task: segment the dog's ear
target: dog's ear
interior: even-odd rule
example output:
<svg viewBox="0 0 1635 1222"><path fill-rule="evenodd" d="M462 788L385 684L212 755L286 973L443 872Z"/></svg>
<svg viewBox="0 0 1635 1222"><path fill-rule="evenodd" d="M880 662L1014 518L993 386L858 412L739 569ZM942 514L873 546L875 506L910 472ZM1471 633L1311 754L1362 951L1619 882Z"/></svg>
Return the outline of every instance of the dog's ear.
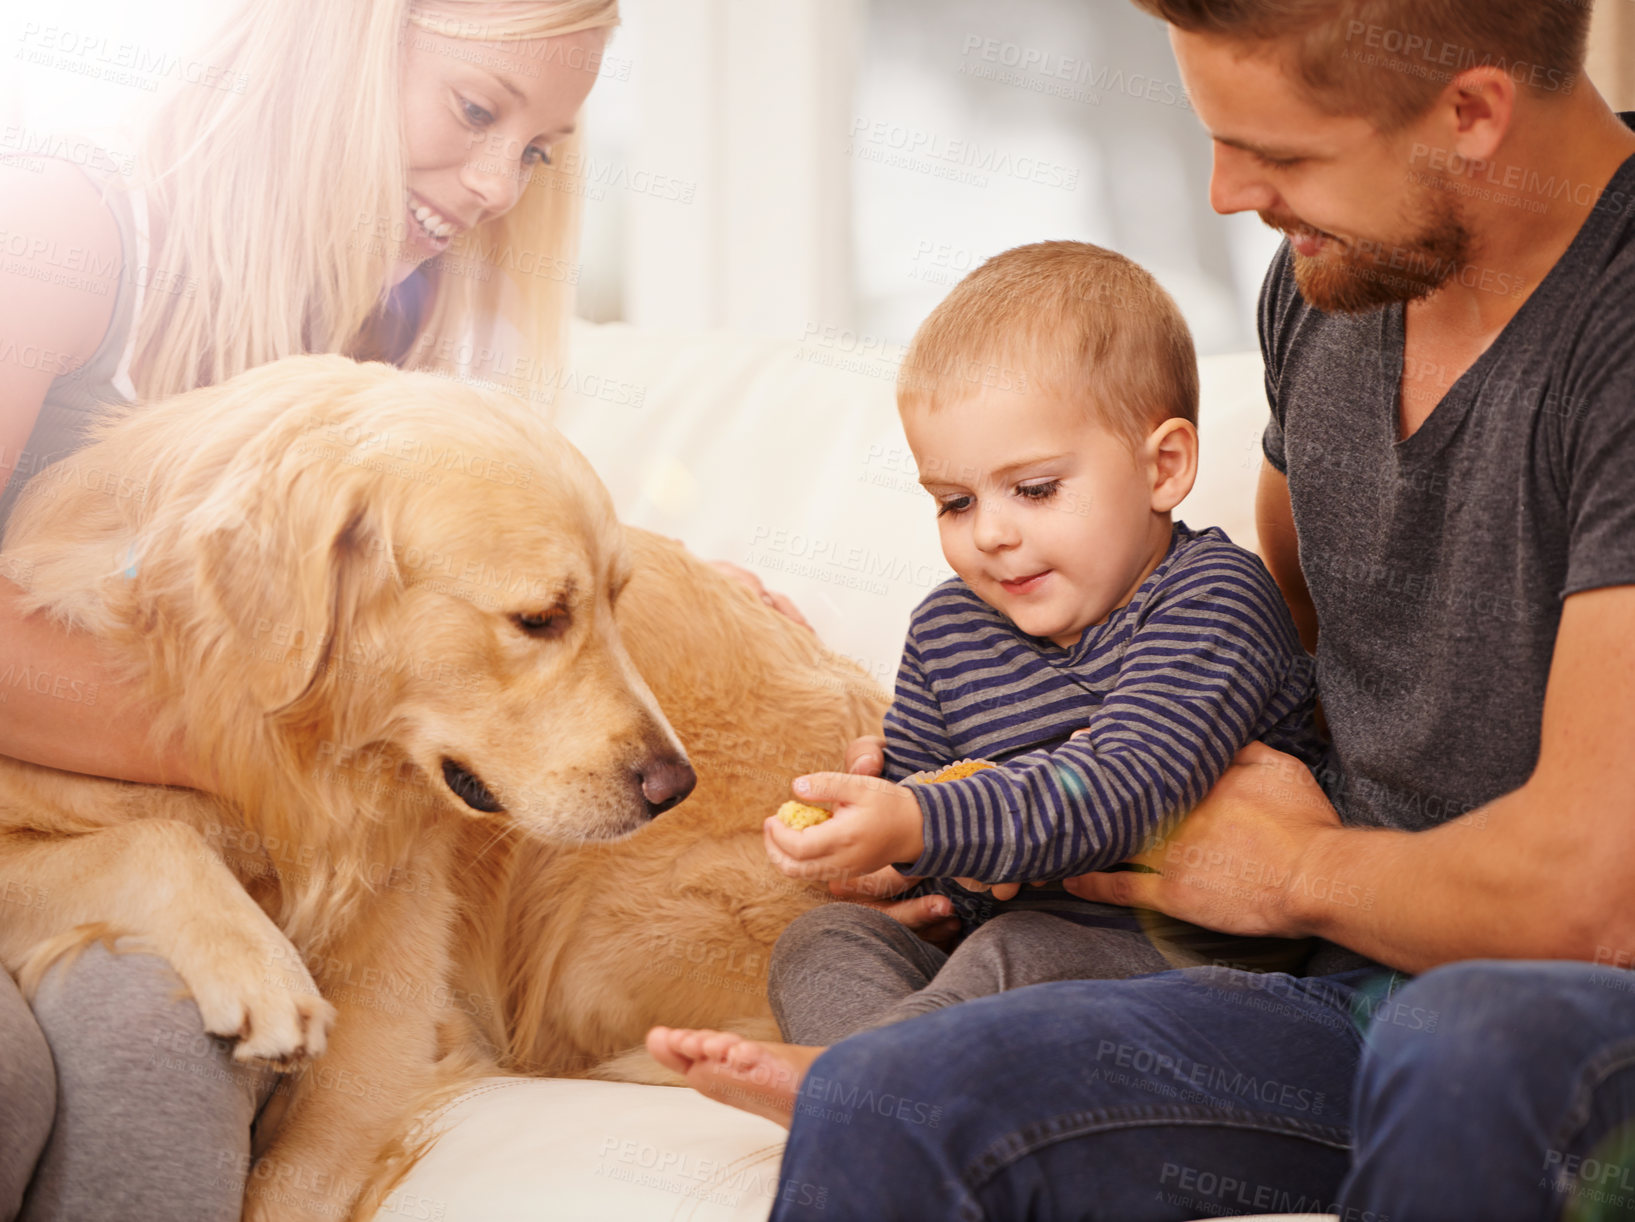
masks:
<svg viewBox="0 0 1635 1222"><path fill-rule="evenodd" d="M257 706L266 713L282 711L332 683L372 603L397 580L388 522L392 480L297 441L261 464L253 457L226 474L214 493L194 511L191 533L196 543L198 597L212 602L222 622L233 625L233 641L221 643L243 658L245 681Z"/></svg>

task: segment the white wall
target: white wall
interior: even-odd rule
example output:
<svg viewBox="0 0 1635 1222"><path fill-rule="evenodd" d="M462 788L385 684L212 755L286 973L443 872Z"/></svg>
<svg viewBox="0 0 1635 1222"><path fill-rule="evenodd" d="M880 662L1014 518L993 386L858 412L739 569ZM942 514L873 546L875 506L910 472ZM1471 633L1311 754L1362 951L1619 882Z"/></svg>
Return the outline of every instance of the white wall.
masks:
<svg viewBox="0 0 1635 1222"><path fill-rule="evenodd" d="M633 193L627 201L628 249L624 270L624 318L640 325L696 329L725 327L756 335L799 335L810 320L846 317L852 297L849 231L850 181L842 148L850 112L860 15L859 0L641 0L629 5L638 87L631 162L696 183L696 197L686 208L657 193Z"/></svg>
<svg viewBox="0 0 1635 1222"><path fill-rule="evenodd" d="M1588 69L1590 76L1614 108L1621 110L1635 109L1635 5L1625 0L1602 0L1595 9L1591 37Z"/></svg>
<svg viewBox="0 0 1635 1222"><path fill-rule="evenodd" d="M198 62L190 53L198 31L206 27L218 8L202 0L166 0L162 3L132 3L128 0L0 0L0 155L37 147L45 132L67 129L109 135L111 144L129 151L129 137L116 134L120 127L131 128L166 87L187 79L202 79L212 66Z"/></svg>

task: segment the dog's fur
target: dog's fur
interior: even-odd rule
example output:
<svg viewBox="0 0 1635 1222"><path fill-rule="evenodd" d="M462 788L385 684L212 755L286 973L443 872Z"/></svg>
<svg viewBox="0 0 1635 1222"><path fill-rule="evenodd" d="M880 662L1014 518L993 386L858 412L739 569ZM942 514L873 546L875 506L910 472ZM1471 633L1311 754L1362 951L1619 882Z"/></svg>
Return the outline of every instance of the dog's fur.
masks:
<svg viewBox="0 0 1635 1222"><path fill-rule="evenodd" d="M319 1067L294 1076L277 1129L250 1182L245 1218L334 1217L356 1201L375 1159L430 1090L485 1061L525 1072L579 1072L638 1039L647 1026L764 1018L765 953L784 923L823 894L779 878L764 861L758 827L799 770L836 766L848 738L877 730L885 697L868 679L671 542L618 526L605 491L579 453L514 401L432 377L318 356L277 362L213 388L135 409L30 486L5 541L9 572L25 574L33 606L97 636L156 700L155 742L177 735L212 770L215 797L63 774L0 757L0 885L25 882L48 901L0 921L0 960L31 989L54 959L89 936L123 936L166 957L198 1003L208 1031L237 1040L236 1057L294 1068L323 1053ZM687 766L664 703L699 768L698 792L677 811L648 821Z"/></svg>
<svg viewBox="0 0 1635 1222"><path fill-rule="evenodd" d="M780 876L768 865L760 825L790 794L790 780L803 772L840 768L845 745L858 735L878 734L887 696L859 669L669 539L630 529L635 574L616 614L621 637L698 770L698 790L684 804L622 841L565 848L534 840L484 846L472 828L460 852L462 909L460 967L470 1006L494 1017L487 1029L509 1069L536 1074L617 1076L632 1080L671 1080L644 1072L641 1057L614 1075L605 1060L642 1039L651 1024L727 1027L777 1037L766 1001L766 975L772 944L792 918L827 897L827 892Z"/></svg>

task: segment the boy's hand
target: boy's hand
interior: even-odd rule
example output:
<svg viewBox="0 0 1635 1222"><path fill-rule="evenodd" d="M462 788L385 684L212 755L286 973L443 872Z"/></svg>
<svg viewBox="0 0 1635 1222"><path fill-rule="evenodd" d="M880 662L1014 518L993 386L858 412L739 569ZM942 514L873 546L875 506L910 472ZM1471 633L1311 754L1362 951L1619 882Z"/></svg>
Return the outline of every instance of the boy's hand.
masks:
<svg viewBox="0 0 1635 1222"><path fill-rule="evenodd" d="M795 779L791 790L799 801L826 804L834 810L832 819L802 830L790 829L773 815L764 823L764 837L769 860L786 875L799 878L827 880L869 873L894 862L916 860L924 851L922 815L918 803L909 788L874 777L841 773L817 773Z"/></svg>

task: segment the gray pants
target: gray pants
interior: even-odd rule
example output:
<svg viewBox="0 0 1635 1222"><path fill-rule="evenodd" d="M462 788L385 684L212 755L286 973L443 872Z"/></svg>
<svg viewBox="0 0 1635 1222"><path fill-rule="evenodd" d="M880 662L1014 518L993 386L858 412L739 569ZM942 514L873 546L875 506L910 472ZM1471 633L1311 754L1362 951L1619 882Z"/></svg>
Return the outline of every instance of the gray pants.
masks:
<svg viewBox="0 0 1635 1222"><path fill-rule="evenodd" d="M0 1222L12 1222L21 1207L22 1196L49 1135L56 1104L56 1080L46 1040L9 975L0 970Z"/></svg>
<svg viewBox="0 0 1635 1222"><path fill-rule="evenodd" d="M277 1080L269 1071L248 1069L232 1061L228 1043L205 1034L196 1005L187 998L180 980L163 960L148 954L112 954L97 945L45 976L31 1014L8 975L0 970L0 1222L177 1222L238 1222L250 1159L250 1124Z"/></svg>
<svg viewBox="0 0 1635 1222"><path fill-rule="evenodd" d="M1087 926L1048 911L1005 911L978 927L946 954L879 910L853 903L829 903L806 912L789 925L774 947L769 970L769 1000L786 1042L827 1046L862 1030L882 1027L964 1001L1034 984L1071 979L1116 979L1221 961L1250 959L1256 967L1292 971L1310 952L1310 943L1232 939L1151 915L1162 928L1118 928L1132 919L1128 910L1084 903L1081 911L1105 913L1108 926Z"/></svg>

